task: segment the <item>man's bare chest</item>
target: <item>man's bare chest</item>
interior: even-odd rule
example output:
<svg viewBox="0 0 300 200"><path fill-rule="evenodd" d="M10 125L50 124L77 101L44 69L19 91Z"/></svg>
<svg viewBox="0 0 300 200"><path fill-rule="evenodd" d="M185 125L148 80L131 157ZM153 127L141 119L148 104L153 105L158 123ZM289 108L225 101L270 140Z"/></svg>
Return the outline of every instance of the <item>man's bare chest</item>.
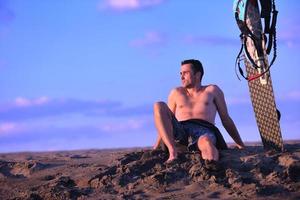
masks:
<svg viewBox="0 0 300 200"><path fill-rule="evenodd" d="M214 99L212 94L207 93L204 93L200 94L192 96L186 94L182 94L178 96L176 103L178 109L203 109L208 108L214 105Z"/></svg>

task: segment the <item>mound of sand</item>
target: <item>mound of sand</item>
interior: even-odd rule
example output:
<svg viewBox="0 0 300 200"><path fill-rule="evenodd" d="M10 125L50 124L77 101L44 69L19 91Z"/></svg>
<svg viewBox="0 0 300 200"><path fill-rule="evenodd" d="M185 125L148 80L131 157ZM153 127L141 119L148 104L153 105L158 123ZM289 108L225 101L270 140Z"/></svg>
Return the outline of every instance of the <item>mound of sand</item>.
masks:
<svg viewBox="0 0 300 200"><path fill-rule="evenodd" d="M177 162L170 164L165 163L168 157L167 153L163 151L143 149L107 150L97 150L60 152L5 154L0 154L0 199L215 199L283 199L300 199L300 143L285 145L286 151L282 153L263 150L261 146L249 146L244 150L230 149L220 152L221 158L217 167L211 167L202 160L199 153L181 153Z"/></svg>

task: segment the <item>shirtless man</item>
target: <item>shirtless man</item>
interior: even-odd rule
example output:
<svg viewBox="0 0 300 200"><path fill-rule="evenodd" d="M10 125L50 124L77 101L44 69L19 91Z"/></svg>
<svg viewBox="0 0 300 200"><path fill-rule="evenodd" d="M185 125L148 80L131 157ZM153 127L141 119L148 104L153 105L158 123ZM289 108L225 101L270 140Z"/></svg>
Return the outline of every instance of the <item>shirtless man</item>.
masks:
<svg viewBox="0 0 300 200"><path fill-rule="evenodd" d="M211 161L219 161L219 155L218 150L216 147L216 135L211 129L200 126L192 122L195 119L203 120L214 125L217 111L224 127L235 142L239 149L245 148L237 129L233 121L229 115L223 93L219 87L215 85L209 85L205 86L200 84L204 73L202 65L200 61L191 59L192 60L186 60L181 63L181 68L180 72L182 87L177 87L170 92L168 99L168 104L161 102L154 103L154 117L155 123L158 133L158 138L154 147L154 149L158 149L161 139L168 149L169 155L167 162L170 162L177 158L177 151L175 147L175 141L180 143L181 140L187 136L192 137L192 144L197 145L201 153L203 159Z"/></svg>

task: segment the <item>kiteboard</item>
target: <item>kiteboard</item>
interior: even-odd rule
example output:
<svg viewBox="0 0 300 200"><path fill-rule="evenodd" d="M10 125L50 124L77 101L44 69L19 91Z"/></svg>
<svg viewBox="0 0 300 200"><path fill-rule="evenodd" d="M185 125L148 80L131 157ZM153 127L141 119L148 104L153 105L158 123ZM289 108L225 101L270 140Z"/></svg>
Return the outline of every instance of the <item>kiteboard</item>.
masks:
<svg viewBox="0 0 300 200"><path fill-rule="evenodd" d="M259 5L257 0L234 0L234 12L236 21L241 32L240 39L241 37L242 46L236 61L236 67L238 66L241 77L242 75L248 82L249 90L257 124L264 148L267 149L274 149L278 151L283 151L283 141L279 122L280 118L280 112L277 110L272 83L270 69L276 57L276 30L275 28L277 16L277 12L274 0L261 0ZM273 58L269 64L268 57L272 49L273 45ZM244 61L246 72L245 74L240 65L241 61ZM263 27L261 18L264 18L265 22ZM272 24L270 21L272 13Z"/></svg>

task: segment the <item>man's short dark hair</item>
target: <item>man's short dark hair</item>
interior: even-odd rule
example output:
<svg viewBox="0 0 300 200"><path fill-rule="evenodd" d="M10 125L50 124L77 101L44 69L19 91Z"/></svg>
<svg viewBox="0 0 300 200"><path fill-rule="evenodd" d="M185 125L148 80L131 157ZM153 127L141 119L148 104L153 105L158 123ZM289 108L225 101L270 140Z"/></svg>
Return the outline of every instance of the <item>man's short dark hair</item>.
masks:
<svg viewBox="0 0 300 200"><path fill-rule="evenodd" d="M195 75L198 72L202 73L201 74L200 81L201 81L204 74L204 72L202 64L199 60L191 59L187 59L189 60L185 60L181 62L181 65L188 64L192 64L192 69Z"/></svg>

